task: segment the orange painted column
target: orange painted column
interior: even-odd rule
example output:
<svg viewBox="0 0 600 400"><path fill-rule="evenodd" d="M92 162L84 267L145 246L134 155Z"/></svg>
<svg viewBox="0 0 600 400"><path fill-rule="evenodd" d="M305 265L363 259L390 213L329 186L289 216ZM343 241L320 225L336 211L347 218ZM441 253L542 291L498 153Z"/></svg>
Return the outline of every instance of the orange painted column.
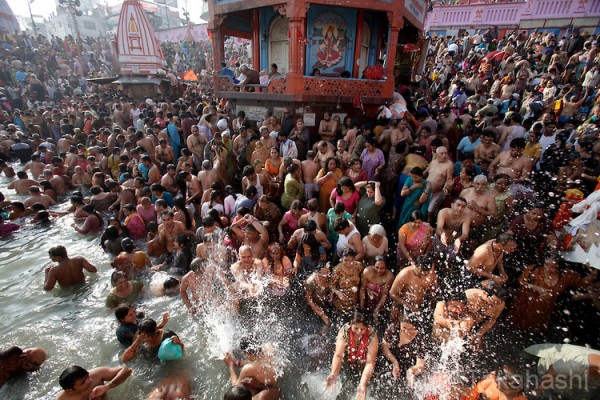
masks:
<svg viewBox="0 0 600 400"><path fill-rule="evenodd" d="M358 13L357 25L355 39L355 48L352 73L353 78L359 78L359 64L358 62L361 55L362 38L363 32L364 10L360 9Z"/></svg>
<svg viewBox="0 0 600 400"><path fill-rule="evenodd" d="M260 62L260 37L259 14L259 10L254 8L253 12L253 16L252 25L253 29L252 46L252 65L255 70L260 71L261 67ZM268 65L267 68L268 71Z"/></svg>

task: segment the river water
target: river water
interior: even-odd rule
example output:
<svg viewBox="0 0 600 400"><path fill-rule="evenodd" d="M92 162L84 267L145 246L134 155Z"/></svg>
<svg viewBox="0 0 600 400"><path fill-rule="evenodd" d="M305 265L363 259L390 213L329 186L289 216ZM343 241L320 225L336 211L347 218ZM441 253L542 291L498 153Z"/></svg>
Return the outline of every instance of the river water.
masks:
<svg viewBox="0 0 600 400"><path fill-rule="evenodd" d="M54 218L50 227L44 228L25 225L11 236L0 240L0 348L13 344L23 347L43 347L50 357L40 370L14 380L0 389L0 399L12 400L29 399L33 400L54 399L59 392L58 377L65 368L74 364L89 369L100 366L119 366L123 348L115 338L116 321L113 314L103 304L110 287L110 257L101 250L98 237L80 235L72 229L72 215ZM336 396L323 393L324 381L328 373L334 349L335 332L319 335L322 326L300 298L269 299L236 317L216 303L206 315L190 316L179 297L152 297L146 290L138 308L157 321L166 310L172 314L167 328L177 332L187 348L183 360L159 363L140 356L128 364L133 370L132 378L108 393L110 399L143 399L162 378L170 375L189 373L195 399L218 400L230 386L228 369L221 359L225 352L235 350L240 337L251 332L264 343L271 342L276 347L283 399L302 400L325 400ZM55 289L48 293L43 290L44 268L50 262L47 249L58 244L65 245L70 256L82 255L98 268L98 274L87 274L87 283L82 287L71 289ZM524 345L505 335L492 334L495 351L486 351L482 358L473 364L477 379L502 362L515 363ZM408 398L398 395L388 374L373 382L373 390L367 398L381 400ZM10 180L1 176L0 189L10 200L25 200L6 187ZM378 369L390 367L387 362L378 362ZM538 343L543 339L538 336L528 343Z"/></svg>

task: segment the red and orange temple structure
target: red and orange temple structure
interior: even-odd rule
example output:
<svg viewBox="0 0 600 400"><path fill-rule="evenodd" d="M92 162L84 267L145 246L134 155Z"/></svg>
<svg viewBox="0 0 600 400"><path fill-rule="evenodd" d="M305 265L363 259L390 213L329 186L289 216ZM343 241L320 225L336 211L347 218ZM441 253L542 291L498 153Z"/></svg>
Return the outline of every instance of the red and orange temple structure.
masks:
<svg viewBox="0 0 600 400"><path fill-rule="evenodd" d="M283 106L293 107L297 115L304 115L308 125L325 110L351 115L356 113L357 99L367 110L392 100L395 87L401 81L409 81L419 58L426 7L425 0L311 0L278 0L209 0L209 16L208 31L212 41L215 76L215 93L217 97L227 98L235 111L244 110L251 120L259 120L263 111L270 110L277 115ZM282 75L273 78L266 84L240 87L229 77L217 75L226 56L225 42L230 36L251 40L250 53L252 68L258 71L268 71L271 64L276 62ZM379 58L384 60L380 79L363 79L363 73L367 67L376 65ZM315 69L319 70L320 76L312 76Z"/></svg>

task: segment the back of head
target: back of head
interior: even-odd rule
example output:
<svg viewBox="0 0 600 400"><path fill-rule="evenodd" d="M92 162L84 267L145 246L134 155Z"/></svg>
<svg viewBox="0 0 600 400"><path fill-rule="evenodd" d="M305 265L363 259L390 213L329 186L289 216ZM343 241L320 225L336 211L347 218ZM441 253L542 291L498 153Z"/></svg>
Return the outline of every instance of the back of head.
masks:
<svg viewBox="0 0 600 400"><path fill-rule="evenodd" d="M223 400L252 400L252 394L249 389L247 389L243 384L238 384L229 389L224 395Z"/></svg>
<svg viewBox="0 0 600 400"><path fill-rule="evenodd" d="M83 379L87 378L89 372L83 368L79 366L74 365L69 367L62 372L59 378L59 384L64 390L68 390L73 389L77 381Z"/></svg>

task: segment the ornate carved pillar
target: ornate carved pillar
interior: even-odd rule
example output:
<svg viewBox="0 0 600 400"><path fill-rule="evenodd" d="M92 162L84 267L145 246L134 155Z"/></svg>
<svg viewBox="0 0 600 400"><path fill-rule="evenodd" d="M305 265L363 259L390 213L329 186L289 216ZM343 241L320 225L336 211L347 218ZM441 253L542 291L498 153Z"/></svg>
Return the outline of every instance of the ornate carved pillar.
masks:
<svg viewBox="0 0 600 400"><path fill-rule="evenodd" d="M254 8L253 13L252 26L253 26L252 49L252 65L255 70L259 71L261 70L260 59L260 50L261 42L260 37L259 10Z"/></svg>
<svg viewBox="0 0 600 400"><path fill-rule="evenodd" d="M359 66L360 66L359 62L361 54L363 32L364 10L362 9L358 11L358 15L356 31L355 42L355 47L352 77L355 78L359 78Z"/></svg>

